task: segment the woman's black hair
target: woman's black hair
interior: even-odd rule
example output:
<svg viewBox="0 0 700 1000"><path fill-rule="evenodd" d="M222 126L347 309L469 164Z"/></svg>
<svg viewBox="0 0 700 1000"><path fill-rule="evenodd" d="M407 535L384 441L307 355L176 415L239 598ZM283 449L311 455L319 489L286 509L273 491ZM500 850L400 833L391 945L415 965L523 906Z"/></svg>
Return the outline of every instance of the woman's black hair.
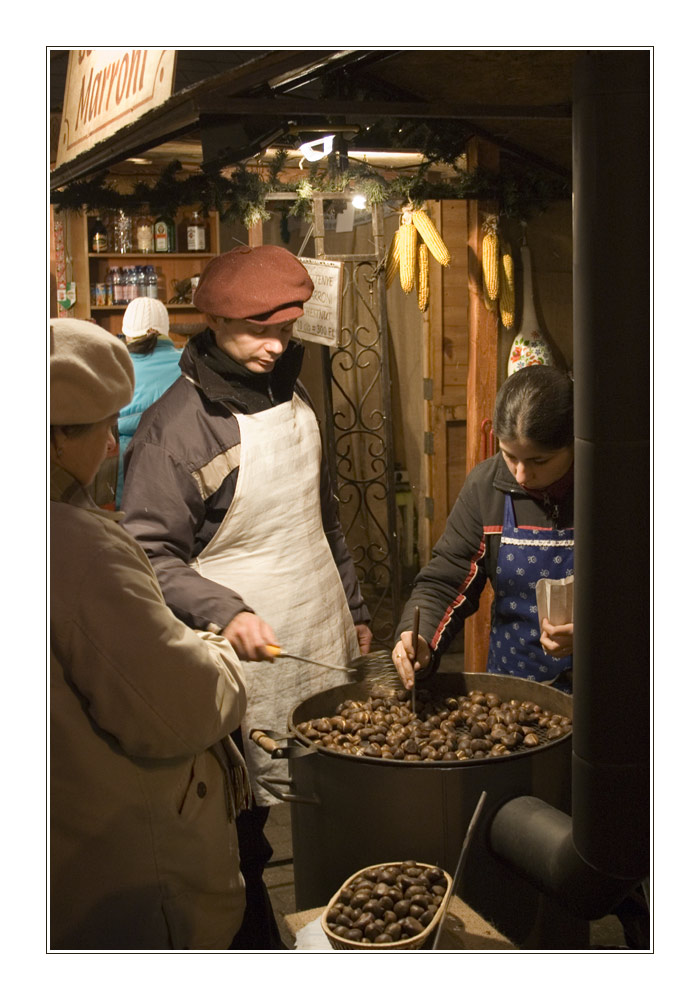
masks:
<svg viewBox="0 0 700 1000"><path fill-rule="evenodd" d="M146 355L150 355L155 349L159 335L156 330L148 336L139 340L127 344L127 348L131 354Z"/></svg>
<svg viewBox="0 0 700 1000"><path fill-rule="evenodd" d="M494 434L503 442L526 439L545 449L555 450L572 445L574 437L573 416L573 382L569 375L551 366L531 365L520 369L507 378L498 391L494 408L493 425Z"/></svg>

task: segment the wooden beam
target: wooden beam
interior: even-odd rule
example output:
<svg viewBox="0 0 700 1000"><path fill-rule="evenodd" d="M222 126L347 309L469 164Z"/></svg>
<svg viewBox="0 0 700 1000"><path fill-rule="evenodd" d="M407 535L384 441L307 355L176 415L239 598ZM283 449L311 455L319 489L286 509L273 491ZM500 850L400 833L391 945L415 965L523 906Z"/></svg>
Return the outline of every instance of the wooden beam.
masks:
<svg viewBox="0 0 700 1000"><path fill-rule="evenodd" d="M248 231L248 242L250 247L259 247L263 245L263 224L262 220L256 220Z"/></svg>
<svg viewBox="0 0 700 1000"><path fill-rule="evenodd" d="M407 117L443 119L523 119L534 120L571 119L571 104L562 104L537 106L525 105L501 105L429 103L396 101L313 99L292 96L288 97L251 98L230 96L219 93L215 96L208 96L200 103L201 113L225 116L255 115L264 116L312 116L319 117L356 115L366 118Z"/></svg>

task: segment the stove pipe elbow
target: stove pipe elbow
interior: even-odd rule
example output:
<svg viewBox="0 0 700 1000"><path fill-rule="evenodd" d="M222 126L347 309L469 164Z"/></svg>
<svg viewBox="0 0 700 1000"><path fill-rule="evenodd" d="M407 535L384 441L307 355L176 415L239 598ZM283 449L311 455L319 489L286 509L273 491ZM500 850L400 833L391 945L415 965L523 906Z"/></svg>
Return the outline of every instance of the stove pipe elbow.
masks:
<svg viewBox="0 0 700 1000"><path fill-rule="evenodd" d="M621 879L600 872L584 861L574 846L571 817L541 800L531 796L522 796L509 801L498 810L491 823L489 837L491 850L522 877L534 884L541 892L554 898L569 911L588 920L598 919L610 913L639 882L639 878Z"/></svg>

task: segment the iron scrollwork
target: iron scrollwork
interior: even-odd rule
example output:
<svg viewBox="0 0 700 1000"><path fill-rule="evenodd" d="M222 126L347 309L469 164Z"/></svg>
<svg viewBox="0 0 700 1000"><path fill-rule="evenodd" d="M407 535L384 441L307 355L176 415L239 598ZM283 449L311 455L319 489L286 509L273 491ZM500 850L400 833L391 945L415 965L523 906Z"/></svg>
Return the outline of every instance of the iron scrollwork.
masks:
<svg viewBox="0 0 700 1000"><path fill-rule="evenodd" d="M375 642L380 645L393 645L393 630L400 611L400 561L398 555L394 485L394 458L391 428L391 408L386 313L379 298L385 294L383 270L378 269L376 258L346 263L344 268L343 323L339 344L330 353L335 468L341 520L346 538L353 557L364 596L370 609Z"/></svg>

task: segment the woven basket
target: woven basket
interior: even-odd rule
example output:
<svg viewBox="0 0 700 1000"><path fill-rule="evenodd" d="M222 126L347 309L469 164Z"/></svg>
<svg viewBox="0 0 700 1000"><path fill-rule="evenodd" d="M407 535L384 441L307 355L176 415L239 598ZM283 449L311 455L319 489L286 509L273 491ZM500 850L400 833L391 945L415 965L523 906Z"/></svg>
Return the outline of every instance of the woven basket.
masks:
<svg viewBox="0 0 700 1000"><path fill-rule="evenodd" d="M341 885L328 904L321 917L321 926L334 950L359 950L374 951L405 950L417 950L425 947L437 928L451 894L452 879L448 873L440 869L447 882L446 891L441 903L431 921L422 932L411 938L390 942L376 944L372 942L357 942L340 937L331 930L327 922L327 916L329 912L338 901L341 894L354 880L364 875L367 871L381 867L388 867L392 865L400 865L405 862L388 862L372 865L357 871L352 875ZM438 866L415 862L415 868L428 870Z"/></svg>

